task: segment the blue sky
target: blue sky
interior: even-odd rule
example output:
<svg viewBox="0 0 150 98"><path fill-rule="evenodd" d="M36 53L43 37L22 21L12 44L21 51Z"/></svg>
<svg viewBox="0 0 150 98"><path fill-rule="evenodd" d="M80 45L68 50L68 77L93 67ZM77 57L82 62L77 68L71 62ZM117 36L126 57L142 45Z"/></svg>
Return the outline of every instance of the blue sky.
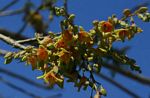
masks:
<svg viewBox="0 0 150 98"><path fill-rule="evenodd" d="M144 2L144 0L69 0L69 11L70 13L74 13L76 16L75 20L75 24L83 26L87 31L91 29L92 27L92 21L96 19L99 20L107 20L107 17L113 15L111 14L116 14L120 18L122 14L122 10L126 8L131 8L142 2ZM127 54L130 58L131 57L136 59L138 65L140 65L143 72L142 75L149 77L150 77L150 71L149 73L150 64L149 66L150 54L150 45L148 44L150 41L150 37L149 39L150 33L150 27L149 29L150 24L148 23L144 23L138 20L137 19L137 23L144 31L144 32L134 37L131 41L127 41L124 43L115 43L114 45L118 47L123 47L128 45L133 47L129 50ZM9 81L35 94L43 96L48 96L59 93L61 93L64 95L60 98L89 98L90 94L90 88L86 91L77 92L77 88L73 88L73 84L69 83L69 84L65 83L65 88L62 90L57 88L53 90L47 91L38 89L25 83L13 78L6 75L0 73L0 76L4 77ZM10 70L17 73L21 75L32 79L37 82L42 83L42 81L36 79L36 76L38 76L41 74L37 71L32 71L30 67L26 67L23 63L18 63L18 61L14 61L10 64L8 65L4 65L3 63L4 59L0 57L0 67ZM149 95L150 97L150 88L146 86L133 81L118 74L117 74L115 78L114 79L125 86L132 90L134 92L138 94L143 98L148 98ZM22 23L21 19L19 15L15 16L9 17L0 17L0 28L6 28L12 31L17 31L19 27L20 27ZM130 98L128 95L121 91L119 89L112 85L102 79L98 79L103 85L107 90L108 96L105 98ZM3 95L7 98L29 98L29 97L21 93L10 88L4 84L0 82L0 95L2 94ZM62 18L54 18L56 19L50 26L49 30L53 31L58 32L60 31L59 22ZM0 48L13 51L14 49L10 46L0 41ZM31 32L35 32L28 26L29 27L25 30L24 35L32 37ZM21 8L23 4L24 0L20 0L20 3L13 7L13 9ZM11 1L12 0L0 0L0 7ZM102 69L102 73L103 73L109 76L111 74L106 69ZM38 6L39 2L40 1L34 1ZM63 3L58 3L59 6ZM62 1L64 0L59 0Z"/></svg>

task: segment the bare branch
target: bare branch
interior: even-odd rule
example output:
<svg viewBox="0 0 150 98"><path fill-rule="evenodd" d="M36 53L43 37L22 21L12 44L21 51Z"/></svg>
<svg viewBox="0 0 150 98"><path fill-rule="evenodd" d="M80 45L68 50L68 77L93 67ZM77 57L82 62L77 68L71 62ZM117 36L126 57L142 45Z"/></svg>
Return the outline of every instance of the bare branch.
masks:
<svg viewBox="0 0 150 98"><path fill-rule="evenodd" d="M36 87L41 88L45 90L50 90L50 88L48 88L48 87L35 82L34 81L24 77L25 76L22 76L7 70L2 68L0 68L0 73L3 73L15 78L16 78L24 82Z"/></svg>
<svg viewBox="0 0 150 98"><path fill-rule="evenodd" d="M27 47L25 46L24 46L18 43L14 40L8 37L1 34L0 35L0 39L9 44L16 47L16 48L25 49Z"/></svg>
<svg viewBox="0 0 150 98"><path fill-rule="evenodd" d="M47 98L58 98L62 96L61 92L60 94L59 92L58 94L46 97Z"/></svg>
<svg viewBox="0 0 150 98"><path fill-rule="evenodd" d="M21 44L33 42L37 41L37 39L35 38L28 38L30 39L20 40L16 41L16 42ZM45 37L39 37L39 39L43 39Z"/></svg>
<svg viewBox="0 0 150 98"><path fill-rule="evenodd" d="M148 0L144 2L137 5L131 9L131 12L133 12L140 8L141 7L145 6L149 6L150 2L150 0Z"/></svg>
<svg viewBox="0 0 150 98"><path fill-rule="evenodd" d="M18 40L23 40L28 38L26 37L21 35L13 32L11 31L9 31L5 29L0 28L0 34L2 34L13 39Z"/></svg>
<svg viewBox="0 0 150 98"><path fill-rule="evenodd" d="M4 56L4 55L8 53L8 51L0 49L0 55Z"/></svg>
<svg viewBox="0 0 150 98"><path fill-rule="evenodd" d="M15 10L13 10L5 11L0 13L0 17L9 16L10 16L23 13L25 9L23 8Z"/></svg>
<svg viewBox="0 0 150 98"><path fill-rule="evenodd" d="M103 68L104 67L108 69L113 70L121 74L126 77L130 78L142 84L150 86L150 78L139 75L136 75L128 71L126 71L116 66L111 65L107 64L103 64Z"/></svg>
<svg viewBox="0 0 150 98"><path fill-rule="evenodd" d="M109 82L124 92L131 96L133 97L131 98L142 98L139 96L135 93L131 91L125 87L121 84L112 79L101 73L97 74L99 73L94 73L99 77L100 77Z"/></svg>
<svg viewBox="0 0 150 98"><path fill-rule="evenodd" d="M64 0L64 7L67 12L68 12L68 0Z"/></svg>
<svg viewBox="0 0 150 98"><path fill-rule="evenodd" d="M18 0L15 0L11 2L2 8L0 11L1 12L6 10L18 2Z"/></svg>
<svg viewBox="0 0 150 98"><path fill-rule="evenodd" d="M28 24L29 23L25 22L24 23L20 29L19 29L17 33L20 34L25 30Z"/></svg>
<svg viewBox="0 0 150 98"><path fill-rule="evenodd" d="M31 92L24 89L15 85L10 82L6 80L1 77L0 76L0 81L12 88L20 92L22 92L22 93L27 95L33 98L40 98L40 97L32 93Z"/></svg>

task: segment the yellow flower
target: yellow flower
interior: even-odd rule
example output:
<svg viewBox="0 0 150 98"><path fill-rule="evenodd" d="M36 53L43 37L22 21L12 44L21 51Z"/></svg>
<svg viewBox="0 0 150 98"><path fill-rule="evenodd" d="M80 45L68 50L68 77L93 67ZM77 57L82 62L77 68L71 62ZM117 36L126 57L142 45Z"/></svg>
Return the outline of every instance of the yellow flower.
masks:
<svg viewBox="0 0 150 98"><path fill-rule="evenodd" d="M63 50L60 52L59 53L60 60L66 64L68 64L70 61L71 54L67 51Z"/></svg>
<svg viewBox="0 0 150 98"><path fill-rule="evenodd" d="M48 44L53 42L53 41L49 36L45 36L47 37L43 37L45 38L39 43L45 46L49 45Z"/></svg>
<svg viewBox="0 0 150 98"><path fill-rule="evenodd" d="M78 35L78 38L80 42L83 42L90 43L91 40L92 42L92 40L88 33L84 31L80 31Z"/></svg>
<svg viewBox="0 0 150 98"><path fill-rule="evenodd" d="M59 83L63 83L63 79L62 78L61 79L59 75L59 77L52 71L48 71L50 72L46 73L42 76L37 77L38 79L43 78L44 79L46 83L48 83L50 87L52 87L56 84L60 85L59 84Z"/></svg>

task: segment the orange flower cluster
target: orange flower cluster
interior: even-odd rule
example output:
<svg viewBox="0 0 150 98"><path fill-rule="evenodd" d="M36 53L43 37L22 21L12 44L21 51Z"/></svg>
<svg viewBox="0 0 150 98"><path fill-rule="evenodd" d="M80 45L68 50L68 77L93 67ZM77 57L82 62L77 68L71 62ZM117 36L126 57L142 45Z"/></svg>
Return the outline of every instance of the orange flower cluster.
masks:
<svg viewBox="0 0 150 98"><path fill-rule="evenodd" d="M39 66L37 65L41 63L39 62L43 62L43 64L42 65L38 65L42 67L43 65L43 69L46 65L44 62L46 62L48 59L48 53L47 49L43 47L39 47L37 50L37 53L35 54L31 54L31 55L27 57L27 63L31 64L32 65L32 69L35 69ZM39 67L39 69L40 69L40 68Z"/></svg>
<svg viewBox="0 0 150 98"><path fill-rule="evenodd" d="M67 30L65 30L62 35L61 39L59 39L56 45L56 48L68 48L69 45L69 43L70 45L73 40L73 35L71 31Z"/></svg>
<svg viewBox="0 0 150 98"><path fill-rule="evenodd" d="M63 78L60 77L61 74L59 73L60 69L63 74L64 71L66 75L67 73L68 78L73 78L69 72L73 71L71 70L76 70L75 67L77 67L73 64L75 63L79 66L83 59L88 60L86 61L93 62L94 60L94 56L98 54L102 55L107 53L107 52L106 48L110 49L114 41L120 40L124 41L125 38L128 37L128 39L132 36L129 32L129 28L123 28L115 29L115 26L113 21L101 21L103 22L98 22L98 29L96 30L95 28L88 32L85 31L80 28L80 29L77 34L73 34L72 30L64 30L61 34L60 36L51 38L50 36L45 37L41 42L40 40L40 45L38 49L36 49L36 53L31 54L28 58L27 62L31 64L33 69L39 69L46 73L39 78L43 78L47 84L48 83L51 86L58 84L59 87L63 82ZM76 84L79 89L82 87L86 87L88 85L85 83L90 81L87 77L83 76L79 77L81 78L72 79L73 81L77 81L77 84ZM98 73L101 66L96 66L94 65L99 65L96 63L88 66L90 71L91 70L93 69L90 67L95 67L98 71ZM97 35L101 33L101 35L102 35L99 41L104 41L100 44L97 44L97 40L94 40L94 38L99 37L101 36ZM94 44L95 44L99 45L96 50L94 47L93 48ZM133 25L131 29L134 27ZM104 49L102 48L105 47Z"/></svg>

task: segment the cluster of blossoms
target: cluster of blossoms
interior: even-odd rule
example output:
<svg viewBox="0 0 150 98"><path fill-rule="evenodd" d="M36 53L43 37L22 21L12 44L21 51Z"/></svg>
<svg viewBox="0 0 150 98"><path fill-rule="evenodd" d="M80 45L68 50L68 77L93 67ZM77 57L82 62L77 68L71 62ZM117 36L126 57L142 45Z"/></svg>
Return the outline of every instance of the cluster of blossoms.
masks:
<svg viewBox="0 0 150 98"><path fill-rule="evenodd" d="M13 59L10 57L18 58L22 58L22 61L26 61L28 63L26 64L31 64L33 70L36 69L43 71L43 75L38 77L38 79L44 79L45 82L49 84L50 87L53 87L56 83L59 87L63 88L64 80L64 78L68 78L67 82L74 82L76 88L77 86L79 91L82 86L84 90L85 89L89 86L93 89L97 91L100 87L101 88L100 93L101 94L105 95L105 91L102 87L100 83L96 81L93 75L94 71L95 72L99 73L102 66L105 66L106 61L104 60L109 56L110 56L115 60L123 64L128 65L134 70L139 71L140 71L140 68L136 65L134 60L129 58L125 55L117 53L117 52L112 50L112 44L117 41L124 41L127 39L129 40L134 37L135 34L142 32L142 30L138 27L136 25L133 20L133 19L126 21L117 19L114 15L111 17L109 17L107 21L93 21L93 28L89 31L85 31L82 27L78 27L76 28L71 25L68 22L68 28L63 30L62 31L59 36L58 34L52 33L45 37L41 40L37 38L39 44L38 48L37 48L30 46L26 49L16 53L9 53L5 56L6 60L7 61ZM125 12L126 17L130 15L132 15L127 12ZM74 33L74 29L76 29L77 33ZM91 74L86 74L89 73Z"/></svg>

